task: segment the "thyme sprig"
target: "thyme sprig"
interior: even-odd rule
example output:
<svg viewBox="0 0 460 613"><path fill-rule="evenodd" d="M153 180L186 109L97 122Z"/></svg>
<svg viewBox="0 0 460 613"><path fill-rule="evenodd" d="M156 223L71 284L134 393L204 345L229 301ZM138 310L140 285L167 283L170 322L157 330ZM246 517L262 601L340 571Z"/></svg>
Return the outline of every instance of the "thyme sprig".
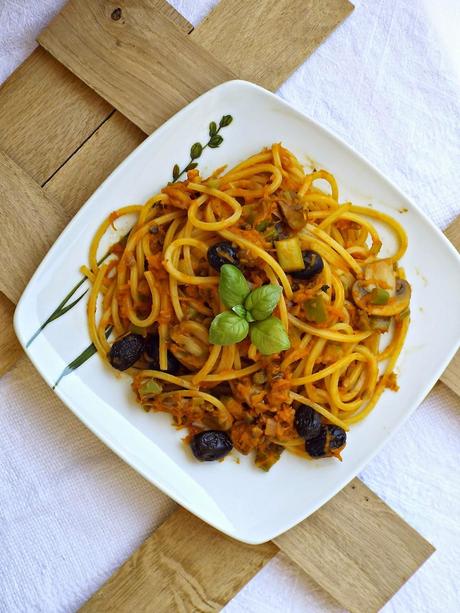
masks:
<svg viewBox="0 0 460 613"><path fill-rule="evenodd" d="M191 147L190 152L190 161L181 171L178 164L175 164L172 171L173 182L175 182L185 173L196 168L198 164L195 160L201 157L203 151L207 148L218 148L222 143L224 139L220 133L222 129L228 126L232 123L233 119L232 115L224 115L221 119L218 126L213 120L209 125L209 141L204 145L198 142L194 143Z"/></svg>

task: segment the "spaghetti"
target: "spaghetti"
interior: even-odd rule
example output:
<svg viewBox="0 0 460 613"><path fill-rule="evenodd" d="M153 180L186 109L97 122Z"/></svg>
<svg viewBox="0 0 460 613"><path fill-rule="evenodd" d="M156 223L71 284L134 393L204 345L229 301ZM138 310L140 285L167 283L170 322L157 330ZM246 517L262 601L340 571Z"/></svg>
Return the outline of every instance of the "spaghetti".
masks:
<svg viewBox="0 0 460 613"><path fill-rule="evenodd" d="M323 170L306 174L293 154L277 143L228 170L221 168L205 180L196 169L189 171L186 181L168 185L144 204L122 207L102 223L91 243L88 265L81 268L92 284L87 307L90 337L103 361L132 375L132 387L143 409L170 413L176 426L188 428L187 439L197 459L206 460L222 458L232 447L245 454L255 450L255 463L267 471L285 449L305 457L341 456L349 427L370 414L385 388L398 389L393 371L409 326L410 287L398 262L408 246L405 231L395 219L374 209L339 202L338 187L333 175ZM110 256L98 265L101 239L120 217L130 214L138 219L127 235L110 248ZM388 226L398 241L393 256L378 258L382 243L374 221ZM222 288L225 273L247 288L239 303L229 303ZM277 297L266 313L254 303L267 293ZM105 331L112 326L116 339L108 343ZM384 333L392 340L381 350L380 345Z"/></svg>

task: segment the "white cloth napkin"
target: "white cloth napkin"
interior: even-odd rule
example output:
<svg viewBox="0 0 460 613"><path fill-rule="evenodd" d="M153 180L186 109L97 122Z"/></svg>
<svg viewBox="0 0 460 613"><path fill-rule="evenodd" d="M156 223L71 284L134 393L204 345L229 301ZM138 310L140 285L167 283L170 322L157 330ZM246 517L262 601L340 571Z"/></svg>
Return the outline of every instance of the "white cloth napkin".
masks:
<svg viewBox="0 0 460 613"><path fill-rule="evenodd" d="M0 380L0 609L8 613L47 613L75 611L173 509L175 504L131 469L94 437L58 400L30 365L15 369ZM458 171L460 147L460 76L454 23L459 14L458 0L364 0L355 2L355 12L284 84L278 93L319 122L339 134L394 181L443 228L460 212ZM459 474L460 400L445 387L439 384L412 417L362 473L361 478L438 549L383 609L388 613L457 613L460 600L458 572L460 565L460 479ZM226 613L314 613L335 613L341 610L335 602L282 555L278 555L225 608ZM33 49L33 38L63 4L65 0L0 0L0 82ZM214 4L215 0L175 0L171 3L196 25Z"/></svg>

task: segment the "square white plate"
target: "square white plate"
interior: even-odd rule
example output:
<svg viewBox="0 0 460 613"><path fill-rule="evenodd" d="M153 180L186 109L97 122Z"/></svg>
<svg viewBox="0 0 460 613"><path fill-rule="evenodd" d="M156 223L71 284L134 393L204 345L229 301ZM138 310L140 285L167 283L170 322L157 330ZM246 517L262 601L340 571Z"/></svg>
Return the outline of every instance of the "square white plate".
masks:
<svg viewBox="0 0 460 613"><path fill-rule="evenodd" d="M104 182L65 229L34 274L15 311L15 329L23 347L79 278L79 266L86 262L89 244L98 225L110 212L126 204L142 203L170 180L174 163L183 167L189 160L189 147L196 141L207 143L209 123L231 113L234 121L221 132L224 140L219 148L207 148L198 162L204 176L223 164L233 165L271 143L280 141L308 166L312 157L316 165L336 174L342 201L347 199L385 211L399 219L408 233L409 247L402 263L413 289L411 326L399 363L399 393L385 392L373 413L351 430L342 463L332 459L308 462L286 452L268 474L255 468L251 457L239 456L239 464L230 456L222 463L197 463L185 452L181 440L185 433L174 430L166 414L145 414L134 401L127 375L118 380L95 356L60 382L55 391L68 407L104 442L135 469L187 509L225 533L247 543L260 543L275 537L311 514L351 480L420 403L455 353L460 337L460 257L439 230L413 205L390 182L339 139L271 93L244 81L231 81L213 89L179 112L146 140ZM47 327L25 351L51 387L65 367L90 343L85 318L86 298ZM385 235L383 254L391 252L393 244L391 235Z"/></svg>

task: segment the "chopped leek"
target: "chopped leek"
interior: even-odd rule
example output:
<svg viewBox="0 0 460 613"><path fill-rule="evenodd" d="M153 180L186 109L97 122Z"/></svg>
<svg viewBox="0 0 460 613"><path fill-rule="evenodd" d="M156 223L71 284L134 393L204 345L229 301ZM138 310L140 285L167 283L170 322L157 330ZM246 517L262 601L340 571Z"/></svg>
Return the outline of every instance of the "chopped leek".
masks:
<svg viewBox="0 0 460 613"><path fill-rule="evenodd" d="M143 382L139 389L139 392L141 396L153 395L158 394L162 392L162 387L155 379L151 378Z"/></svg>

